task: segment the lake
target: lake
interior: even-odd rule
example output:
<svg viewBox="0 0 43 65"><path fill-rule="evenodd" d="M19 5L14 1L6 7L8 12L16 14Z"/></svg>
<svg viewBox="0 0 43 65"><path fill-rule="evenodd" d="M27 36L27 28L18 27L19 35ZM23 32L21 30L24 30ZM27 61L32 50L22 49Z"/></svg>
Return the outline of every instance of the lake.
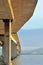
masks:
<svg viewBox="0 0 43 65"><path fill-rule="evenodd" d="M22 55L18 56L15 60L12 61L13 65L43 65L43 55Z"/></svg>

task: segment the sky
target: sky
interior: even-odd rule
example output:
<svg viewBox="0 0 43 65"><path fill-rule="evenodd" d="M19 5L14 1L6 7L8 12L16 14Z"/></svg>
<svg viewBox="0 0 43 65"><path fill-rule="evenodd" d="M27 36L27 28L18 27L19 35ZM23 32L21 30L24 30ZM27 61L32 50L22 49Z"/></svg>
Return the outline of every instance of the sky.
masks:
<svg viewBox="0 0 43 65"><path fill-rule="evenodd" d="M32 29L41 29L42 28L43 30L43 0L38 0L38 2L34 11L34 13L32 17L31 16L30 20L28 20L26 24L21 28L23 29L27 29L25 30Z"/></svg>

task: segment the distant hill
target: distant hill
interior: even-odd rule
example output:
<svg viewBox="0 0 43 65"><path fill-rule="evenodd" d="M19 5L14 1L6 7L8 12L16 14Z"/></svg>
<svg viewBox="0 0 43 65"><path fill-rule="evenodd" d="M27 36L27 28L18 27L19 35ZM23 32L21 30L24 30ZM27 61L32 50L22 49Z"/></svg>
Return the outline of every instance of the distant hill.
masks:
<svg viewBox="0 0 43 65"><path fill-rule="evenodd" d="M30 50L30 52L27 48L27 50L22 50L21 53L22 55L26 55L24 54L29 55L43 55L43 48L37 48L39 49Z"/></svg>
<svg viewBox="0 0 43 65"><path fill-rule="evenodd" d="M29 53L33 55L35 54L38 55L43 55L43 48L39 48L39 49L34 50L31 52Z"/></svg>

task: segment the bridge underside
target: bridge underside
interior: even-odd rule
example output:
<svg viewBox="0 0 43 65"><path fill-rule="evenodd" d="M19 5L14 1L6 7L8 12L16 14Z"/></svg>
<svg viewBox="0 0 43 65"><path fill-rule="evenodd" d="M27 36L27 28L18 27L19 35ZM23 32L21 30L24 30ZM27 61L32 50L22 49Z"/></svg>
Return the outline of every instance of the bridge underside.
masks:
<svg viewBox="0 0 43 65"><path fill-rule="evenodd" d="M3 55L4 61L6 64L7 65L11 65L11 56L12 58L17 56L17 54L20 54L21 49L20 44L17 33L22 26L32 17L34 11L37 1L38 0L0 0L0 41L3 43L0 43L0 44L3 48L2 52L3 50Z"/></svg>

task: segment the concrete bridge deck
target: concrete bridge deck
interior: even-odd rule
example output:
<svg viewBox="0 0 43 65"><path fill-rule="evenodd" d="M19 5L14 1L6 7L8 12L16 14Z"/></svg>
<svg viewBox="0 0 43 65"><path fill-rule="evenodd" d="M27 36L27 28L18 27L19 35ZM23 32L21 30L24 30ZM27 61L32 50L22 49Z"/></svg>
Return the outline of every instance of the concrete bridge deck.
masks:
<svg viewBox="0 0 43 65"><path fill-rule="evenodd" d="M15 53L17 53L17 49L19 50L19 53L21 51L21 48L20 48L20 42L19 42L18 35L17 35L18 30L32 17L37 1L37 0L0 0L0 35L2 34L4 34L3 57L4 58L4 61L6 63L6 65L12 65L12 63L11 63L11 58L12 56L17 55ZM16 43L18 44L16 49L16 47L14 44L16 40ZM2 38L0 38L0 41L2 41ZM13 33L14 35L12 35ZM12 38L11 35L12 35ZM13 39L13 42L12 42ZM13 37L13 36L15 36ZM1 36L0 36L1 37Z"/></svg>

